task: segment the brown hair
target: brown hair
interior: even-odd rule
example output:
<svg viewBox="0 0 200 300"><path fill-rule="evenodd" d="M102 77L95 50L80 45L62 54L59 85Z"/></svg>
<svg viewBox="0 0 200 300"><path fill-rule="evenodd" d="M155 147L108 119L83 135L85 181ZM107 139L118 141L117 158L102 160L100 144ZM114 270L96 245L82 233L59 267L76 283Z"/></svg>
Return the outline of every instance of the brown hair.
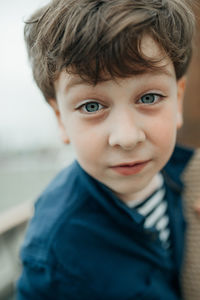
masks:
<svg viewBox="0 0 200 300"><path fill-rule="evenodd" d="M161 58L155 61L145 57L141 50L141 41L144 34L149 34L161 47L174 64L177 80L185 74L191 57L192 49L192 39L194 28L194 17L192 12L186 3L186 0L52 0L49 4L36 11L26 23L24 32L29 56L32 66L34 78L46 99L56 98L54 87L54 82L58 77L61 71L65 70L74 74L79 74L82 78L91 83L95 84L100 81L117 77L126 77L156 68L156 65Z"/></svg>

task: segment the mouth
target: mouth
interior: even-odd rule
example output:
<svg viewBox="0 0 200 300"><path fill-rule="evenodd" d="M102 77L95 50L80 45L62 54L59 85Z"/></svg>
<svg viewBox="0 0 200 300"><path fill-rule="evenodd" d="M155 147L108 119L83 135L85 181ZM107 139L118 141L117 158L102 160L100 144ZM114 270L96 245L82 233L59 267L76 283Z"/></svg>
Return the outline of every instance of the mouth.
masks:
<svg viewBox="0 0 200 300"><path fill-rule="evenodd" d="M122 175L128 176L129 175L133 175L141 172L151 160L147 160L145 161L141 161L130 163L124 163L116 165L111 167L112 170Z"/></svg>

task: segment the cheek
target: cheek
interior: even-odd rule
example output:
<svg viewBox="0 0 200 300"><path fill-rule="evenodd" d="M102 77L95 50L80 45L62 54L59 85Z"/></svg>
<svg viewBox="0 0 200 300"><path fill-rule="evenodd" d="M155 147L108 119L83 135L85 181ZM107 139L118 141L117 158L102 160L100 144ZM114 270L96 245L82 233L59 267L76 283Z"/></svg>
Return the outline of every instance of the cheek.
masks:
<svg viewBox="0 0 200 300"><path fill-rule="evenodd" d="M77 155L77 156L80 160L82 159L93 162L91 161L95 160L102 155L104 147L105 147L105 139L106 139L102 132L101 132L95 128L95 126L88 125L77 121L75 125L73 121L68 127L69 131L69 137L72 145Z"/></svg>
<svg viewBox="0 0 200 300"><path fill-rule="evenodd" d="M151 121L148 128L149 138L153 144L157 146L160 150L165 152L172 151L175 143L176 137L177 128L176 121L176 116L174 113L170 112L162 115L159 119Z"/></svg>

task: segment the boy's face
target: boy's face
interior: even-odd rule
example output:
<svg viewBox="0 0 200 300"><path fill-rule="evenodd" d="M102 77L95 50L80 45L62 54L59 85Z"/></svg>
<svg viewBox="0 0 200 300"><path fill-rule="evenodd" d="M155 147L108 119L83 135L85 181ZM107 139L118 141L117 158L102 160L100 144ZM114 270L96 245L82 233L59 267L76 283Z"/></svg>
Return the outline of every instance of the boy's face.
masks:
<svg viewBox="0 0 200 300"><path fill-rule="evenodd" d="M162 63L166 67L159 71L133 76L127 79L110 80L93 86L82 81L80 77L62 72L55 85L57 94L57 102L51 102L57 114L65 143L70 140L75 150L78 161L84 170L92 176L107 186L124 201L131 200L146 188L154 177L163 167L169 159L173 151L175 143L177 129L182 125L182 114L181 107L184 88L184 78L177 82L173 65L167 57ZM144 53L148 56L157 58L160 53L159 47L149 38L145 38L143 42Z"/></svg>

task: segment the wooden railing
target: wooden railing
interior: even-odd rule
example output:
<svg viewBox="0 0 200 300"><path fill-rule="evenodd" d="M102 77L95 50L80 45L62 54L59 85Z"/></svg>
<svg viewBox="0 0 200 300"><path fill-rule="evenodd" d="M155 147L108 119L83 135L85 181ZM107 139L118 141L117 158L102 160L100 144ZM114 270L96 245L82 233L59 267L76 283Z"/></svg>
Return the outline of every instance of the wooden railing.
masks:
<svg viewBox="0 0 200 300"><path fill-rule="evenodd" d="M21 268L19 256L19 252L28 222L32 214L33 206L31 202L26 202L5 212L0 215L0 266L1 264L0 273L0 300L7 300L11 299L15 292L15 287L17 279L19 276Z"/></svg>

